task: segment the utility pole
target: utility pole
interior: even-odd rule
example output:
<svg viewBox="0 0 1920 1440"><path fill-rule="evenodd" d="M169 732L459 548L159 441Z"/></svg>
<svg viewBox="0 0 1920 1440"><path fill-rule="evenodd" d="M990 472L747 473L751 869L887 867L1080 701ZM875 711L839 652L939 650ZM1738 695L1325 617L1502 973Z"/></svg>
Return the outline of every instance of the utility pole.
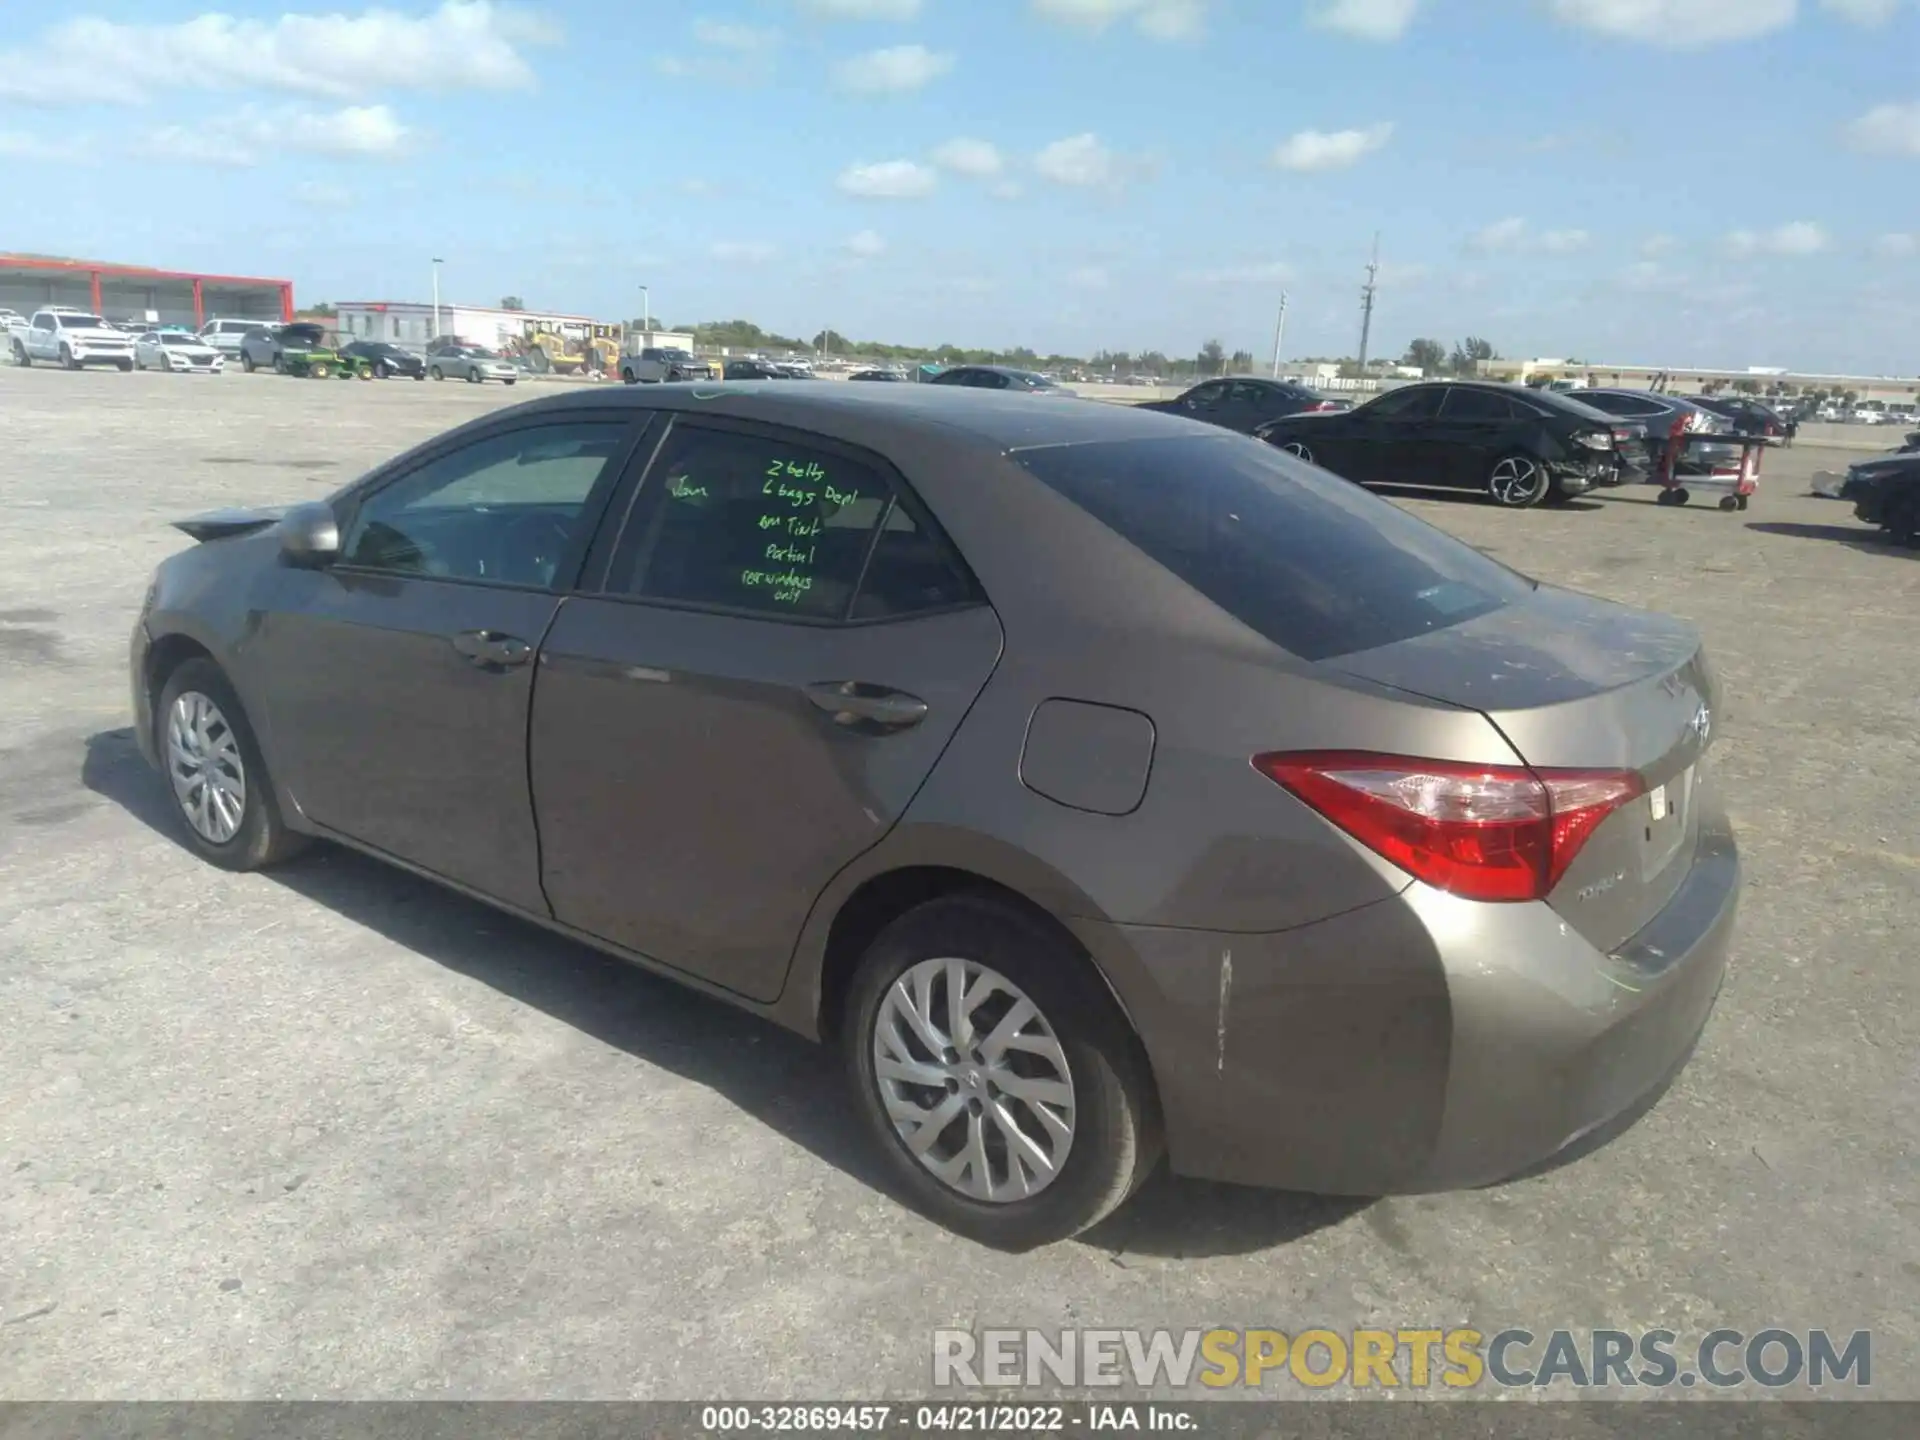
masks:
<svg viewBox="0 0 1920 1440"><path fill-rule="evenodd" d="M1376 231L1371 259L1366 269L1367 280L1361 291L1362 301L1362 319L1358 358L1358 367L1361 373L1361 379L1365 378L1370 329L1376 291L1376 279L1379 266L1379 233Z"/></svg>
<svg viewBox="0 0 1920 1440"><path fill-rule="evenodd" d="M1280 294L1274 335L1271 373L1273 378L1278 378L1280 373L1284 327L1288 304L1288 293L1283 289Z"/></svg>
<svg viewBox="0 0 1920 1440"><path fill-rule="evenodd" d="M432 338L438 339L440 332L440 268L445 261L439 257L433 257L431 261L433 279L432 283L433 305Z"/></svg>

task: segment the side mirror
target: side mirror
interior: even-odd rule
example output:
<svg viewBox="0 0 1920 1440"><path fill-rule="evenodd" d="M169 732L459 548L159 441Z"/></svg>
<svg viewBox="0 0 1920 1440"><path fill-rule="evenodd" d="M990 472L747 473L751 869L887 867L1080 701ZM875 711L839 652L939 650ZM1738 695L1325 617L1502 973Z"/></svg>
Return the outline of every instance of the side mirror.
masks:
<svg viewBox="0 0 1920 1440"><path fill-rule="evenodd" d="M287 564L303 568L324 568L338 558L341 540L337 518L329 505L317 501L292 507L279 522L282 558Z"/></svg>

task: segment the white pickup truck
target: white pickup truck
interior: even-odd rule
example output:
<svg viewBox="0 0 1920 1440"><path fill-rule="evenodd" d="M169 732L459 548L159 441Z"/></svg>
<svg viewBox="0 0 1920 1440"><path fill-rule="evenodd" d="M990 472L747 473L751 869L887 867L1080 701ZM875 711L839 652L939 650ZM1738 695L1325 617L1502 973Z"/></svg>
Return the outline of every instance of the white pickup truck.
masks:
<svg viewBox="0 0 1920 1440"><path fill-rule="evenodd" d="M36 311L29 322L13 325L9 330L10 349L17 364L28 367L36 361L59 364L74 371L88 365L115 364L123 372L134 368L134 338L93 313L68 307L49 307Z"/></svg>

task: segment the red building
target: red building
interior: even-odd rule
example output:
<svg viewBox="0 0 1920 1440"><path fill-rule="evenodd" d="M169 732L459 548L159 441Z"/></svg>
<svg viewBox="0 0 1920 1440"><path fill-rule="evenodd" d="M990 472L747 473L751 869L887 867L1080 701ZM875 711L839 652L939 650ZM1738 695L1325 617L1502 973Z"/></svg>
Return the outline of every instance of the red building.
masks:
<svg viewBox="0 0 1920 1440"><path fill-rule="evenodd" d="M290 321L294 316L293 283L287 280L194 273L106 263L0 254L0 306L26 314L50 304L84 308L110 319L147 320L150 311L155 322L198 326L210 317L223 317Z"/></svg>

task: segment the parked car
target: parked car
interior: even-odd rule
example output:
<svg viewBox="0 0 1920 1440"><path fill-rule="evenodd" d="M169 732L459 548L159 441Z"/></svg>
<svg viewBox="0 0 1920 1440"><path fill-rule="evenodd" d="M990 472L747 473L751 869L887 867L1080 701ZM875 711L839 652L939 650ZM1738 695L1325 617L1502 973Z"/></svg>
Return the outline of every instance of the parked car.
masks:
<svg viewBox="0 0 1920 1440"><path fill-rule="evenodd" d="M323 379L332 377L352 364L339 354L332 334L324 326L311 322L294 322L249 330L241 336L238 354L241 368L249 374L266 367L280 374Z"/></svg>
<svg viewBox="0 0 1920 1440"><path fill-rule="evenodd" d="M840 1048L852 1106L895 1186L946 1225L999 1246L1026 1247L1080 1231L1120 1205L1166 1153L1178 1174L1368 1197L1482 1184L1531 1168L1652 1096L1683 1063L1720 990L1742 878L1707 755L1719 702L1698 634L1688 623L1532 581L1396 507L1251 439L1162 414L916 387L768 386L578 390L473 419L314 505L180 522L197 544L161 562L131 636L135 733L194 852L233 871L289 860L312 835L366 850Z"/></svg>
<svg viewBox="0 0 1920 1440"><path fill-rule="evenodd" d="M1078 398L1075 393L1035 372L1017 368L993 365L962 365L942 370L929 378L928 382L937 386L951 386L975 389L1004 391L1038 397L1057 398Z"/></svg>
<svg viewBox="0 0 1920 1440"><path fill-rule="evenodd" d="M1885 410L1870 404L1864 404L1854 408L1846 417L1852 423L1868 425L1877 425L1887 423Z"/></svg>
<svg viewBox="0 0 1920 1440"><path fill-rule="evenodd" d="M12 353L17 364L28 367L36 361L59 364L72 371L91 365L111 364L124 372L134 367L133 339L94 313L70 307L50 306L36 311L29 322L14 325L9 331Z"/></svg>
<svg viewBox="0 0 1920 1440"><path fill-rule="evenodd" d="M908 378L898 371L887 369L869 368L854 371L845 378L852 381L888 383L895 382L905 382Z"/></svg>
<svg viewBox="0 0 1920 1440"><path fill-rule="evenodd" d="M628 384L676 382L687 380L716 378L713 364L698 359L687 350L673 347L645 347L636 355L623 355L619 366L621 379Z"/></svg>
<svg viewBox="0 0 1920 1440"><path fill-rule="evenodd" d="M0 307L0 332L10 332L13 327L17 325L24 326L28 324L28 318L16 311L6 307Z"/></svg>
<svg viewBox="0 0 1920 1440"><path fill-rule="evenodd" d="M1838 497L1853 503L1856 517L1883 530L1892 542L1905 546L1920 544L1920 452L1903 452L1857 463L1848 469Z"/></svg>
<svg viewBox="0 0 1920 1440"><path fill-rule="evenodd" d="M226 357L192 330L183 328L156 328L139 336L134 344L134 362L137 369L154 369L171 372L217 374L222 373Z"/></svg>
<svg viewBox="0 0 1920 1440"><path fill-rule="evenodd" d="M1621 460L1611 417L1566 395L1491 382L1417 383L1384 392L1347 412L1305 412L1256 427L1256 437L1358 483L1477 491L1508 508L1521 508L1617 482Z"/></svg>
<svg viewBox="0 0 1920 1440"><path fill-rule="evenodd" d="M1787 428L1779 415L1759 401L1737 396L1715 395L1697 395L1684 397L1694 404L1728 420L1735 434L1757 436L1773 440L1785 440Z"/></svg>
<svg viewBox="0 0 1920 1440"><path fill-rule="evenodd" d="M201 337L230 360L239 358L242 340L249 334L270 330L273 326L271 322L255 319L217 317L204 321L199 332Z"/></svg>
<svg viewBox="0 0 1920 1440"><path fill-rule="evenodd" d="M374 378L381 379L400 376L420 381L427 377L426 364L422 357L389 342L369 340L355 340L342 347L342 355L366 363Z"/></svg>
<svg viewBox="0 0 1920 1440"><path fill-rule="evenodd" d="M793 378L791 374L772 362L755 359L729 359L724 362L722 376L725 380L777 380Z"/></svg>
<svg viewBox="0 0 1920 1440"><path fill-rule="evenodd" d="M472 383L483 383L488 380L497 380L509 386L514 385L523 372L492 349L483 346L461 343L434 349L425 360L426 373L432 380L459 379Z"/></svg>
<svg viewBox="0 0 1920 1440"><path fill-rule="evenodd" d="M1732 420L1679 395L1612 388L1586 388L1576 395L1579 403L1601 411L1620 421L1644 426L1641 444L1645 468L1655 475L1662 470L1668 449L1673 448L1676 426L1684 433L1734 433ZM1675 460L1678 475L1703 474L1739 464L1742 452L1737 445L1716 446L1695 441L1681 446Z"/></svg>
<svg viewBox="0 0 1920 1440"><path fill-rule="evenodd" d="M1201 382L1174 399L1144 402L1140 408L1178 414L1247 434L1266 421L1304 412L1333 411L1336 404L1305 385L1263 377L1225 377Z"/></svg>

